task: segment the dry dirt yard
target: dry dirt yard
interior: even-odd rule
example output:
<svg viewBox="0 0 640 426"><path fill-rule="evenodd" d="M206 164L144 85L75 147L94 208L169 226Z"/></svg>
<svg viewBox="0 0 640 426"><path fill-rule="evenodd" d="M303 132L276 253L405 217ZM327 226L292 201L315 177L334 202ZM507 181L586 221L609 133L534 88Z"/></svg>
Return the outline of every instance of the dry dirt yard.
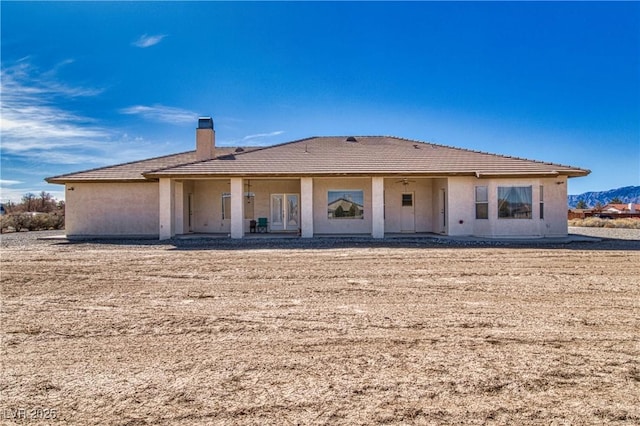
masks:
<svg viewBox="0 0 640 426"><path fill-rule="evenodd" d="M0 422L11 424L107 424L111 425L242 424L636 424L640 422L640 241L615 241L547 246L462 244L433 241L275 241L89 242L43 241L17 234L2 236L1 267L1 330Z"/></svg>

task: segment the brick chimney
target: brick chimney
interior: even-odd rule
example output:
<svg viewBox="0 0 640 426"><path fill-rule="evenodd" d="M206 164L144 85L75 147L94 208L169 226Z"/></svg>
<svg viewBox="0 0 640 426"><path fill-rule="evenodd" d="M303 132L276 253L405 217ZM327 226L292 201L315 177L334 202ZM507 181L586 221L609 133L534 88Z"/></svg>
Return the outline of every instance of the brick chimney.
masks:
<svg viewBox="0 0 640 426"><path fill-rule="evenodd" d="M198 126L196 130L196 158L198 161L209 160L215 158L215 132L213 126L213 121L211 117L200 117L198 120Z"/></svg>

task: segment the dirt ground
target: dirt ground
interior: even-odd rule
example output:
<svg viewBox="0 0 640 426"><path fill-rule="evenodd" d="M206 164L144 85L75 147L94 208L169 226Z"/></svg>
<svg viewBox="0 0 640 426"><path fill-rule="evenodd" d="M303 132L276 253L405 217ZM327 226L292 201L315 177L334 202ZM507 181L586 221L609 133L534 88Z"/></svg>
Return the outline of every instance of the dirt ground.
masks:
<svg viewBox="0 0 640 426"><path fill-rule="evenodd" d="M455 245L415 241L302 243L298 241L237 243L211 241L204 243L19 241L3 236L1 256L1 330L0 423L11 424L288 424L640 424L640 242L575 243L557 246Z"/></svg>

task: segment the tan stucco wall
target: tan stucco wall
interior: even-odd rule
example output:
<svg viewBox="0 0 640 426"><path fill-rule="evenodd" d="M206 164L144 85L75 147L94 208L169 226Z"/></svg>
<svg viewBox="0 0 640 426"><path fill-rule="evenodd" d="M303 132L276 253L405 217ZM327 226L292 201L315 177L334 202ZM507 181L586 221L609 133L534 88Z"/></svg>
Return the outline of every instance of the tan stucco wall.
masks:
<svg viewBox="0 0 640 426"><path fill-rule="evenodd" d="M370 234L372 229L371 188L371 178L314 178L313 192L314 194L314 234ZM328 201L328 190L362 190L364 193L364 219L328 219L327 207Z"/></svg>
<svg viewBox="0 0 640 426"><path fill-rule="evenodd" d="M230 192L230 182L227 178L226 180L197 180L192 182L193 197L192 226L192 231L199 233L223 233L228 234L230 231L230 219L222 219L222 194L226 192Z"/></svg>
<svg viewBox="0 0 640 426"><path fill-rule="evenodd" d="M406 187L402 182L402 178L385 178L385 232L390 233L398 233L402 231L402 194L405 192L414 192L415 232L434 232L433 215L433 179L413 178L407 178L407 183Z"/></svg>
<svg viewBox="0 0 640 426"><path fill-rule="evenodd" d="M251 179L249 182L250 192L255 193L254 218L265 217L270 219L271 215L270 210L271 212L271 194L281 194L285 193L290 194L300 194L300 179L288 180L261 180ZM247 187L246 180L245 181L245 188ZM248 226L246 230L248 232Z"/></svg>
<svg viewBox="0 0 640 426"><path fill-rule="evenodd" d="M502 237L521 236L526 237L549 236L561 236L566 235L568 230L567 225L566 178L477 179L472 177L454 177L449 179L448 188L449 235L470 235L488 237ZM532 186L532 219L498 219L497 193L499 186ZM488 186L488 195L489 219L475 219L475 186ZM544 218L540 219L539 213L540 191L540 185L544 185Z"/></svg>
<svg viewBox="0 0 640 426"><path fill-rule="evenodd" d="M222 219L222 194L230 191L230 180L196 180L186 182L184 186L185 206L184 220L188 222L188 194L192 193L192 232L203 233L230 233L231 219ZM254 203L254 218L263 217L270 218L270 212L271 194L281 193L294 194L300 194L300 179L244 179L243 188L245 193L247 189L255 194ZM246 219L244 225L245 234L249 232L250 219ZM184 228L186 233L188 229L188 223Z"/></svg>
<svg viewBox="0 0 640 426"><path fill-rule="evenodd" d="M432 190L432 196L433 204L432 202L433 232L436 233L447 234L448 232L450 211L449 206L449 196L448 179L443 178L433 179Z"/></svg>
<svg viewBox="0 0 640 426"><path fill-rule="evenodd" d="M195 202L194 197L194 188L193 181L183 181L183 187L182 194L183 198L182 207L183 225L182 229L185 234L193 230L195 218L193 210L193 206ZM190 204L190 195L191 197L191 207Z"/></svg>
<svg viewBox="0 0 640 426"><path fill-rule="evenodd" d="M159 203L158 199L159 189L157 182L146 182L142 183L73 183L67 184L65 197L66 209L65 228L68 237L96 236L157 236L159 231Z"/></svg>
<svg viewBox="0 0 640 426"><path fill-rule="evenodd" d="M401 194L406 191L415 193L415 231L491 237L520 236L526 237L545 236L562 236L567 234L567 178L478 179L474 177L428 178L412 178L406 187L396 178L384 178L385 219L384 228L387 233L401 232ZM66 232L69 237L94 236L157 236L159 232L159 186L157 182L139 183L79 183L66 185ZM371 178L313 178L313 234L368 234L372 233ZM222 219L222 194L230 191L230 181L226 179L213 180L192 180L181 182L175 196L181 199L176 201L176 230L180 229L180 222L184 223L183 232L189 232L189 197L191 193L191 232L230 234L230 219ZM533 219L498 219L497 204L497 190L498 186L532 186ZM251 179L249 190L254 193L254 218L270 216L271 193L300 194L300 179ZM328 219L327 214L327 195L329 190L362 190L364 194L364 219ZM489 197L489 219L475 219L475 186L487 186ZM544 219L539 218L540 185L544 185ZM443 228L441 212L444 208L448 216ZM245 232L249 232L249 218L244 221ZM442 190L447 193L443 206ZM243 186L246 190L248 181L244 179Z"/></svg>

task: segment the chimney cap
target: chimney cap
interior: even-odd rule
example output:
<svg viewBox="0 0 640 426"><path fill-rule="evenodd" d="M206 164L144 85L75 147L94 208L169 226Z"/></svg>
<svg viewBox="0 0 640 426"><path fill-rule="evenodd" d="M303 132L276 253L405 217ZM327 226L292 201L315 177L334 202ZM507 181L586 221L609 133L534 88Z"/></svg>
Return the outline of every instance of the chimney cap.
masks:
<svg viewBox="0 0 640 426"><path fill-rule="evenodd" d="M199 117L198 122L198 129L213 129L213 121L211 117Z"/></svg>

